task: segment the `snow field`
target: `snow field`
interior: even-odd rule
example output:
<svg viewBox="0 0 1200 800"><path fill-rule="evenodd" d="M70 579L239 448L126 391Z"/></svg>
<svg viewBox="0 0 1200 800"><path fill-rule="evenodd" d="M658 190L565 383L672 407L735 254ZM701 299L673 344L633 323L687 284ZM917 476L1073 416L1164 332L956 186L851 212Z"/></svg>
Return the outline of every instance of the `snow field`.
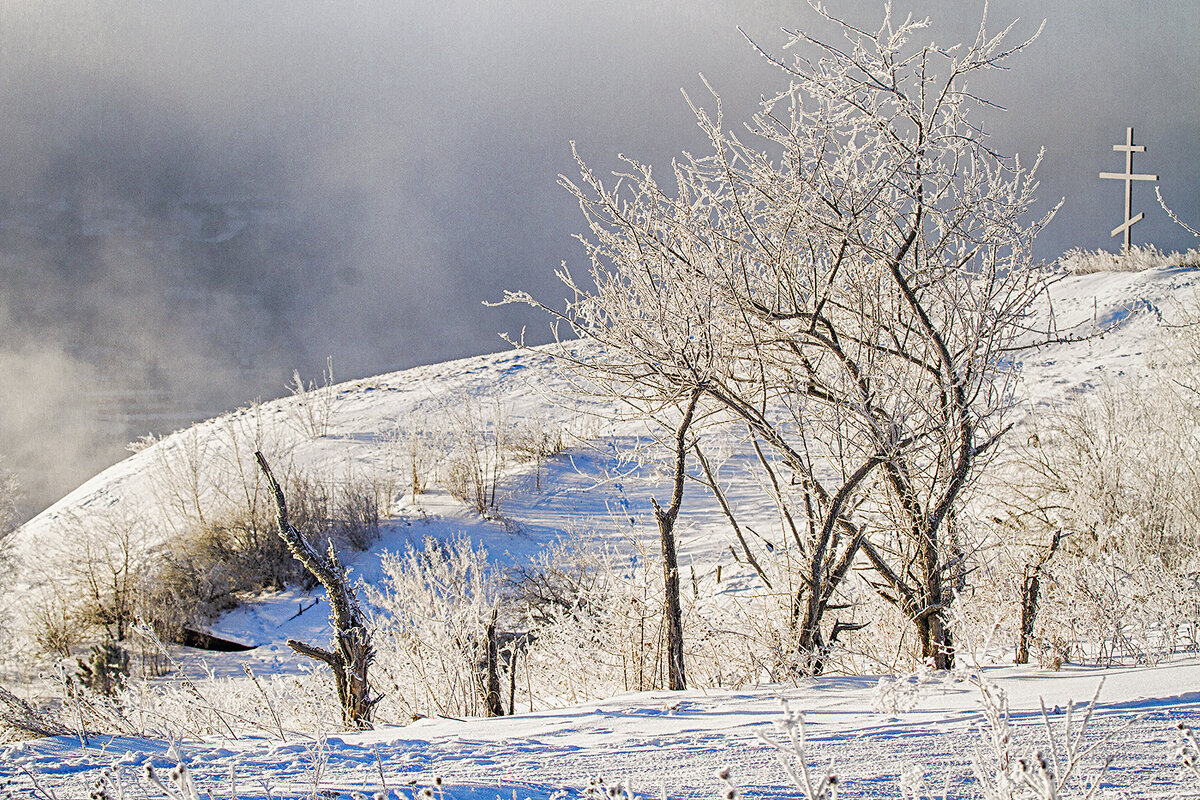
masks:
<svg viewBox="0 0 1200 800"><path fill-rule="evenodd" d="M33 782L63 798L83 795L106 769L131 797L158 796L141 776L146 761L164 774L182 757L204 796L242 798L341 797L387 789L410 797L442 776L446 796L460 800L549 797L562 790L572 797L583 795L591 778L624 783L642 797L698 798L719 796L724 788L715 771L728 766L732 782L748 797L803 797L761 735L781 741L782 701L804 716L807 735L806 763L818 774L830 768L838 777L839 798L900 797L902 780L911 788L918 773L931 796L977 796L973 766L986 751L987 733L977 688L960 674L924 684L914 710L893 714L873 710L877 677L821 677L790 688L628 693L597 702L497 719L430 719L358 734L290 735L286 741L261 737L171 743L135 737L95 736L85 744L70 736L12 744L0 752L0 776L18 796L34 796ZM1044 702L1055 738L1060 739L1068 702L1085 702L1105 683L1084 741L1094 742L1135 718L1139 719L1081 764L1081 779L1097 775L1107 757L1113 760L1103 779L1105 796L1148 798L1200 796L1200 777L1185 772L1178 762L1179 724L1200 725L1200 693L1188 690L1200 681L1200 662L1190 660L1152 668L1067 668L1055 674L1028 668L989 668L985 678L1008 696L1014 753L1026 757L1049 752L1039 705Z"/></svg>

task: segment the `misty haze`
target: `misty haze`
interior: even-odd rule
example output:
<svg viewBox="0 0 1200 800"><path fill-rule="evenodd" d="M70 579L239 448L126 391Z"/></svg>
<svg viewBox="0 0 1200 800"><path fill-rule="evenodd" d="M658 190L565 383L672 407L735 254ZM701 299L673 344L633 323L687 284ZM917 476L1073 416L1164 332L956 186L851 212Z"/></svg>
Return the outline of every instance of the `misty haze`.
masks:
<svg viewBox="0 0 1200 800"><path fill-rule="evenodd" d="M524 307L484 308L505 289L525 289L552 304L563 292L553 273L561 261L582 264L577 204L555 181L571 168L569 140L600 170L612 168L620 151L668 168L673 155L703 141L679 90L706 104L701 72L723 96L730 120L749 116L763 87L780 81L736 29L773 48L783 40L779 28L813 23L794 3L778 1L673 0L662 2L348 3L235 4L90 2L4 3L0 15L0 455L23 483L28 516L123 455L126 443L145 434L167 432L234 406L282 394L293 369L315 380L331 354L338 380L501 349L497 332L526 330L531 343L549 339L544 318ZM989 95L1008 108L993 131L996 148L1032 159L1047 147L1040 198L1067 204L1039 242L1042 257L1053 258L1069 247L1116 248L1107 231L1121 220L1120 192L1096 173L1121 166L1111 147L1131 124L1148 150L1138 167L1160 174L1163 194L1185 220L1199 221L1197 15L1187 3L1037 2L993 2L993 19L1020 17L1023 32L1047 18L1044 36ZM1134 202L1147 214L1134 236L1167 249L1192 247L1187 234L1167 221L1146 188ZM924 3L939 42L972 37L979 4ZM873 16L878 4L855 1L840 6Z"/></svg>

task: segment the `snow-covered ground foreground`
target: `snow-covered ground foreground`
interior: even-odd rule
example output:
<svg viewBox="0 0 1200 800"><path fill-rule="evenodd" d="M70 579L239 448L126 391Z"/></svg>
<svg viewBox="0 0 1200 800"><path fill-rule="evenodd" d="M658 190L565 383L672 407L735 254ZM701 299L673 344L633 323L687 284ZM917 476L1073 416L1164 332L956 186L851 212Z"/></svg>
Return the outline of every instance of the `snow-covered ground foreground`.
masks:
<svg viewBox="0 0 1200 800"><path fill-rule="evenodd" d="M920 774L931 795L977 796L973 765L990 754L989 734L977 686L967 675L933 679L918 688L915 676L907 684L913 711L879 711L878 677L813 678L797 688L631 693L584 705L495 719L429 719L364 733L175 743L128 737L50 738L24 742L0 750L0 777L14 797L83 797L101 776L133 798L161 796L143 775L148 762L164 777L179 759L186 763L203 798L339 797L388 789L412 796L442 777L445 796L454 800L544 798L564 789L570 796L582 795L593 778L625 783L643 797L720 797L726 788L715 772L728 766L732 780L747 797L803 797L763 737L787 743L780 725L783 703L804 715L808 738L807 763L817 776L830 768L839 778L838 797L900 797ZM1050 755L1040 704L1045 703L1054 737L1063 746L1068 702L1086 702L1104 684L1084 741L1094 742L1136 720L1081 763L1079 779L1095 777L1108 757L1112 764L1103 777L1104 797L1200 797L1200 778L1180 767L1178 724L1200 725L1200 661L1190 661L1145 668L1090 669L1068 667L1055 674L1028 668L989 668L984 677L1008 696L1014 753ZM1071 721L1077 730L1083 709L1075 708Z"/></svg>

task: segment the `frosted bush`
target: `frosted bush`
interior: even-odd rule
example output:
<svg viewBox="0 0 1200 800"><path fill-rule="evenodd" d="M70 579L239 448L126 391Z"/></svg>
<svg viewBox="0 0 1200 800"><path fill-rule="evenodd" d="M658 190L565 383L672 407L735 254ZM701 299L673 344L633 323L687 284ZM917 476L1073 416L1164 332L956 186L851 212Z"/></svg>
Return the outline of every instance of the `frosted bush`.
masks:
<svg viewBox="0 0 1200 800"><path fill-rule="evenodd" d="M610 551L575 540L558 542L538 556L515 593L522 614L531 624L532 636L525 663L534 687L533 705L545 707L661 687L665 680L665 667L661 659L663 593L660 566L641 557L622 557Z"/></svg>
<svg viewBox="0 0 1200 800"><path fill-rule="evenodd" d="M506 470L510 439L513 432L508 409L497 398L488 403L472 397L464 397L448 401L442 409L451 423L445 434L446 453L440 465L439 479L443 486L453 497L465 503L477 513L485 516L497 512L500 502L500 481Z"/></svg>
<svg viewBox="0 0 1200 800"><path fill-rule="evenodd" d="M662 686L660 586L648 569L576 542L560 542L534 558L533 562L504 574L488 562L486 551L461 538L444 542L427 539L422 548L384 556L384 583L367 591L375 614L376 675L384 698L379 707L381 718L404 720L433 715L483 715L482 674L485 665L488 627L495 615L503 705L509 710L545 708Z"/></svg>
<svg viewBox="0 0 1200 800"><path fill-rule="evenodd" d="M293 372L292 381L288 387L293 396L293 402L287 406L291 423L303 434L312 439L327 436L333 416L341 402L341 394L334 384L332 355L326 358L326 366L320 382L304 382L298 370Z"/></svg>
<svg viewBox="0 0 1200 800"><path fill-rule="evenodd" d="M538 492L541 488L542 470L545 460L562 452L565 448L565 433L563 429L550 421L539 417L516 422L508 438L507 447L518 463L533 462L535 471L533 489Z"/></svg>
<svg viewBox="0 0 1200 800"><path fill-rule="evenodd" d="M6 535L14 529L18 523L22 498L20 483L15 474L4 467L4 458L0 455L0 564L3 559Z"/></svg>
<svg viewBox="0 0 1200 800"><path fill-rule="evenodd" d="M668 684L663 656L663 579L661 563L642 554L629 557L573 539L561 541L538 557L533 567L522 571L512 600L519 601L529 621L529 646L521 667L528 672L535 708L606 697L619 692L658 689ZM789 613L790 594L755 587L721 595L713 573L703 576L693 576L681 594L684 628L684 649L690 684L697 687L739 687L767 682L793 683L804 674Z"/></svg>
<svg viewBox="0 0 1200 800"><path fill-rule="evenodd" d="M384 556L385 582L367 592L375 614L376 680L384 697L379 708L380 719L406 720L429 715L482 715L482 685L487 629L494 615L503 704L507 711L543 709L612 696L617 693L661 688L666 682L662 654L662 567L651 559L622 556L574 538L557 542L526 563L503 572L488 562L486 552L461 538L443 543L427 539L422 548ZM762 657L742 660L757 665L753 668L730 667L731 654L747 649L744 635L725 635L707 622L690 601L685 608L689 664L706 685L743 685L759 674Z"/></svg>
<svg viewBox="0 0 1200 800"><path fill-rule="evenodd" d="M138 734L171 740L220 736L265 736L282 738L311 736L315 733L341 730L343 726L340 709L329 687L332 680L324 668L306 667L298 673L266 676L189 679L176 677L163 682L134 684L123 692L118 701L124 717L132 722Z"/></svg>
<svg viewBox="0 0 1200 800"><path fill-rule="evenodd" d="M412 503L416 504L418 496L426 491L431 477L435 475L444 456L441 443L445 437L434 425L434 415L424 414L395 424L387 434L387 458L390 464L394 459L398 466L397 485L403 485Z"/></svg>
<svg viewBox="0 0 1200 800"><path fill-rule="evenodd" d="M167 666L163 676L151 679L132 677L109 694L92 689L61 669L56 672L60 698L55 712L58 724L84 737L93 732L113 732L175 741L219 737L270 736L285 740L294 736L305 736L343 729L341 710L329 687L329 670L304 664L297 672L259 676L246 665L244 677L219 677L205 667L202 676L189 675L147 625L137 627L138 640L162 653Z"/></svg>
<svg viewBox="0 0 1200 800"><path fill-rule="evenodd" d="M135 619L151 620L160 634L175 641L184 628L203 623L236 606L241 595L298 583L305 584L310 579L279 538L273 513L264 505L212 504L202 520L197 515L178 513L169 529L151 515L138 515L120 505L82 517L63 515L54 521L54 534L39 560L31 565L40 584L20 625L13 625L13 635L42 653L68 656L76 644L108 638L123 640ZM377 540L380 516L372 486L358 479L316 481L294 473L286 489L295 525L323 551L330 541L340 550L364 550Z"/></svg>
<svg viewBox="0 0 1200 800"><path fill-rule="evenodd" d="M407 720L436 715L458 716L483 714L478 665L486 658L486 628L500 597L499 577L487 559L487 550L473 547L465 537L442 542L427 537L421 550L411 547L403 554L385 553L382 560L383 582L366 590L376 619L372 638L377 652L375 678L383 698L376 712L380 719Z"/></svg>
<svg viewBox="0 0 1200 800"><path fill-rule="evenodd" d="M797 651L797 635L791 613L792 594L759 587L709 601L702 597L685 619L685 649L688 656L689 674L697 685L738 687L763 683L794 684L805 675L809 654ZM839 669L844 650L839 646L828 653L829 666L835 671Z"/></svg>
<svg viewBox="0 0 1200 800"><path fill-rule="evenodd" d="M1065 653L1068 660L1083 663L1090 662L1107 666L1119 663L1155 664L1175 652L1196 650L1196 622L1200 607L1200 591L1194 574L1178 574L1151 560L1130 561L1114 553L1095 559L1075 556L1053 565L1037 641L1046 662Z"/></svg>
<svg viewBox="0 0 1200 800"><path fill-rule="evenodd" d="M1192 249L1182 253L1178 252L1164 253L1158 250L1153 244L1143 246L1133 245L1128 252L1113 253L1103 250L1090 251L1078 248L1072 249L1063 254L1059 261L1061 267L1072 274L1087 274L1106 271L1137 272L1152 268L1173 267L1200 267L1200 250Z"/></svg>
<svg viewBox="0 0 1200 800"><path fill-rule="evenodd" d="M1128 378L1096 390L1091 395L1039 413L990 483L991 504L977 509L979 519L992 525L996 559L985 571L996 578L989 587L985 574L972 582L980 592L1000 601L996 606L1007 611L1001 628L1015 643L1022 579L1027 580L1053 536L1062 536L1060 550L1041 564L1040 602L1032 644L1042 664L1059 665L1065 660L1153 663L1171 653L1196 647L1196 610L1200 603L1196 576L1200 569L1200 475L1194 466L1200 461L1200 395L1196 391L1193 331L1184 326L1161 336L1149 374L1135 382Z"/></svg>
<svg viewBox="0 0 1200 800"><path fill-rule="evenodd" d="M935 676L928 664L922 664L921 668L909 675L885 675L880 677L872 694L871 705L876 712L893 716L914 710L929 693L930 685L935 682Z"/></svg>

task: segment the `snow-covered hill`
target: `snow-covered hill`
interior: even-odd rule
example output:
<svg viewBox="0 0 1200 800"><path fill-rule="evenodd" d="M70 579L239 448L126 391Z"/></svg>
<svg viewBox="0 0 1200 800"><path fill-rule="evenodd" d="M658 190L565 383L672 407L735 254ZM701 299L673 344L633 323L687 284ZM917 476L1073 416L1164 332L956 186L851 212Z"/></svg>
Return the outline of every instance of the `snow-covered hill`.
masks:
<svg viewBox="0 0 1200 800"><path fill-rule="evenodd" d="M240 410L155 442L87 482L22 527L11 539L15 575L4 602L10 612L28 608L82 555L77 531L115 519L138 521L138 546L150 554L170 547L184 516L208 513L232 501L254 448L291 470L349 482L369 476L386 496L380 540L350 560L354 576L367 584L379 580L381 555L421 541L464 534L486 545L496 563L520 563L569 532L635 553L654 529L650 498L668 494L667 476L654 454L654 430L578 393L545 349L500 353L377 376ZM640 793L665 791L672 797L716 795L722 788L711 772L724 763L735 764L734 781L758 794L796 796L755 736L770 729L781 696L809 715L815 761L830 761L845 779L840 796L896 796L905 764L937 761L957 775L969 772L979 693L961 676L924 687L916 712L879 713L877 678L816 678L798 687L674 694L637 693L583 706L487 721L426 720L410 726L317 740L194 743L176 746L215 796L228 796L227 779L236 774L240 798L302 795L310 782L330 792L374 791L384 782L394 788L446 776L450 797L547 796L557 788L583 788L592 774L631 781ZM1031 405L1053 403L1101 384L1111 376L1140 374L1157 325L1200 287L1200 269L1166 268L1134 273L1098 273L1064 278L1053 286L1051 313L1060 340L1022 354L1018 392ZM1200 794L1200 778L1187 785L1169 763L1174 722L1196 723L1198 665L1192 662L1148 670L1111 671L1095 726L1103 730L1141 711L1151 718L1113 746L1128 759L1114 783L1133 796L1161 796L1166 786ZM467 429L496 426L552 433L564 446L543 460L505 463L494 512L484 517L450 495L429 466L424 493L410 492L414 440L435 450ZM213 631L257 648L242 654L206 655L183 651L193 665L205 659L211 676L300 671L301 661L282 644L287 637L320 642L329 628L319 594L293 589L251 598L213 624ZM61 738L15 746L0 753L0 779L33 775L70 797L109 765L128 787L141 761L168 763L168 744L137 738L80 741ZM680 521L681 569L695 585L733 595L752 582L752 572L729 553L732 536L716 501L696 491ZM1078 669L1050 677L1033 669L1001 669L987 673L1008 691L1021 736L1033 736L1038 695L1051 707L1090 697L1103 671ZM738 480L737 454L729 456L730 500L750 519L776 514L752 480ZM432 430L443 438L431 444L419 437Z"/></svg>
<svg viewBox="0 0 1200 800"><path fill-rule="evenodd" d="M557 370L547 349L527 351L509 351L420 367L339 384L330 389L328 429L324 436L308 435L305 408L323 401L292 396L243 409L168 436L93 477L23 526L12 539L19 563L42 560L63 520L76 521L100 510L121 509L145 519L161 516L162 492L155 493L156 466L199 447L214 463L231 436L249 440L250 423L269 429L268 440L258 438L269 458L272 443L301 469L338 475L398 469L395 432L412 425L466 425L472 420L490 425L498 412L509 425L531 424L562 431L570 447L560 462L573 464L567 473L576 473L581 461L598 459L595 438L651 436L641 423L608 424L622 415L623 409L600 407ZM1200 286L1200 269L1173 267L1135 272L1105 272L1066 277L1052 286L1050 317L1060 340L1021 353L1017 394L1035 404L1056 402L1095 387L1108 377L1143 371L1154 329ZM597 505L588 479L573 487L562 485L563 475L545 483L551 488L539 497L519 497L520 480L513 475L503 507L519 528L564 528L572 516L593 516ZM477 520L433 485L418 503L398 507L398 519L413 513L456 518L455 525ZM580 496L582 486L589 488L583 506L563 502L562 493ZM553 514L538 512L552 505Z"/></svg>
<svg viewBox="0 0 1200 800"><path fill-rule="evenodd" d="M1062 334L1061 339L1080 338L1047 345L1021 355L1019 392L1035 403L1056 403L1075 393L1086 392L1108 380L1124 374L1136 376L1145 372L1146 357L1153 349L1153 333L1158 324L1179 319L1181 308L1194 303L1200 284L1200 269L1176 266L1133 272L1101 272L1069 276L1050 287L1048 308L1042 308L1043 320L1047 320Z"/></svg>

